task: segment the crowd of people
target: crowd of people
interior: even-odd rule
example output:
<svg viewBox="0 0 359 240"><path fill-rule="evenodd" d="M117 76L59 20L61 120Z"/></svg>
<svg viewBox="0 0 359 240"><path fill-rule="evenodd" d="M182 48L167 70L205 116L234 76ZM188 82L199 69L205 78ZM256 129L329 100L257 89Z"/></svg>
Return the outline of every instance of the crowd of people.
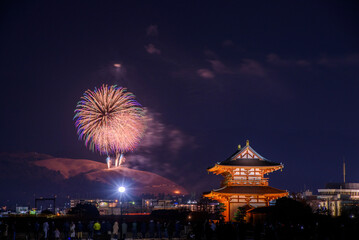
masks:
<svg viewBox="0 0 359 240"><path fill-rule="evenodd" d="M165 238L169 239L176 238L187 238L193 231L191 223L185 224L181 224L180 221L171 221L163 222L154 220L138 222L137 221L129 222L117 220L113 221L105 220L89 221L85 222L79 221L52 221L44 220L42 221L30 221L20 224L15 221L0 222L0 236L4 239L19 239L19 233L23 238L20 239L34 239L36 240L43 239L109 239L123 239L130 238L134 239L149 238Z"/></svg>
<svg viewBox="0 0 359 240"><path fill-rule="evenodd" d="M345 239L357 229L357 224L349 223L343 224L322 221L309 224L279 223L281 222L252 225L244 223L238 223L206 220L200 221L182 222L174 220L164 221L152 220L140 221L112 220L92 220L87 221L59 219L53 220L44 219L41 221L38 219L33 219L26 221L18 222L14 220L0 221L0 239L12 240L19 239L51 240L64 239L92 239L102 240L125 239L185 239L208 240L219 240L224 239L228 240L265 239Z"/></svg>
<svg viewBox="0 0 359 240"><path fill-rule="evenodd" d="M45 220L41 221L35 220L31 220L20 224L15 221L0 222L0 233L1 239L33 239L37 240L44 239L54 240L61 239L109 239L142 239L146 238L155 239L205 239L209 240L220 239L231 239L231 236L236 236L236 239L244 239L245 231L240 224L234 223L215 222L208 220L204 221L182 222L176 220L164 221L157 221L153 220L136 222L135 220L131 222L118 220L97 220L84 222L80 221L59 220L51 221Z"/></svg>

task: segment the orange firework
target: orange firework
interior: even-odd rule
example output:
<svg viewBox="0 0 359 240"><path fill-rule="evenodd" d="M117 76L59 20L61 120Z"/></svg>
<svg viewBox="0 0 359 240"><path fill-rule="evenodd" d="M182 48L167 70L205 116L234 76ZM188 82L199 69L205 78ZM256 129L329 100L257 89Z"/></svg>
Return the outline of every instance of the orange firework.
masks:
<svg viewBox="0 0 359 240"><path fill-rule="evenodd" d="M100 154L115 155L117 161L122 158L122 154L127 151L134 149L139 142L145 129L144 111L141 105L135 100L135 96L125 88L114 86L103 85L94 91L88 90L86 91L75 109L75 123L79 137L85 141L85 145L93 151L97 150Z"/></svg>

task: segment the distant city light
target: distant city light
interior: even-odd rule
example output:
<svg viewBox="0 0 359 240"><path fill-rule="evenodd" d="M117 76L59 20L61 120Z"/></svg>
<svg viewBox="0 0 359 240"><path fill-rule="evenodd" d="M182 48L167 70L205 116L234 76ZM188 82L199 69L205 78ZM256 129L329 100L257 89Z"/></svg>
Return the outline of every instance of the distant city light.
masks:
<svg viewBox="0 0 359 240"><path fill-rule="evenodd" d="M177 190L173 192L176 194L180 194L180 192L181 191Z"/></svg>
<svg viewBox="0 0 359 240"><path fill-rule="evenodd" d="M122 186L118 188L118 191L121 193L125 192L126 188L125 190L125 187Z"/></svg>
<svg viewBox="0 0 359 240"><path fill-rule="evenodd" d="M122 65L118 63L115 63L113 66L117 68L120 68Z"/></svg>

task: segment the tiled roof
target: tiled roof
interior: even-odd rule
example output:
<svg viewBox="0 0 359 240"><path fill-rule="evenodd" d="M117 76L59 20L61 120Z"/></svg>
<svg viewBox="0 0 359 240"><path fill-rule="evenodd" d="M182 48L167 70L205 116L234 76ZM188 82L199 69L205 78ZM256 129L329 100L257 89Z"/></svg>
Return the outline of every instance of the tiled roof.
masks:
<svg viewBox="0 0 359 240"><path fill-rule="evenodd" d="M234 166L279 166L282 164L266 160L261 160L256 158L254 159L233 159L235 160L228 159L219 163L219 165Z"/></svg>
<svg viewBox="0 0 359 240"><path fill-rule="evenodd" d="M278 166L282 165L282 164L270 161L265 158L258 153L250 146L248 142L247 141L247 145L243 148L239 149L228 158L225 160L219 163L218 165L231 166Z"/></svg>

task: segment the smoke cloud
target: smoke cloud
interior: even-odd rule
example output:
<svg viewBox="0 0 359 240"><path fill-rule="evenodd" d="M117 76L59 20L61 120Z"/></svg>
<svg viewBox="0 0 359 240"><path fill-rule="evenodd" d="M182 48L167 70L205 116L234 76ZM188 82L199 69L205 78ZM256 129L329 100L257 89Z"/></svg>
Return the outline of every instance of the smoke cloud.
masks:
<svg viewBox="0 0 359 240"><path fill-rule="evenodd" d="M126 154L125 159L126 157L125 166L130 168L154 172L160 175L168 177L173 177L180 174L176 166L181 155L181 151L186 148L195 148L195 141L194 137L187 134L175 127L164 123L161 119L161 114L146 109L147 128L143 137L138 147L131 153Z"/></svg>

